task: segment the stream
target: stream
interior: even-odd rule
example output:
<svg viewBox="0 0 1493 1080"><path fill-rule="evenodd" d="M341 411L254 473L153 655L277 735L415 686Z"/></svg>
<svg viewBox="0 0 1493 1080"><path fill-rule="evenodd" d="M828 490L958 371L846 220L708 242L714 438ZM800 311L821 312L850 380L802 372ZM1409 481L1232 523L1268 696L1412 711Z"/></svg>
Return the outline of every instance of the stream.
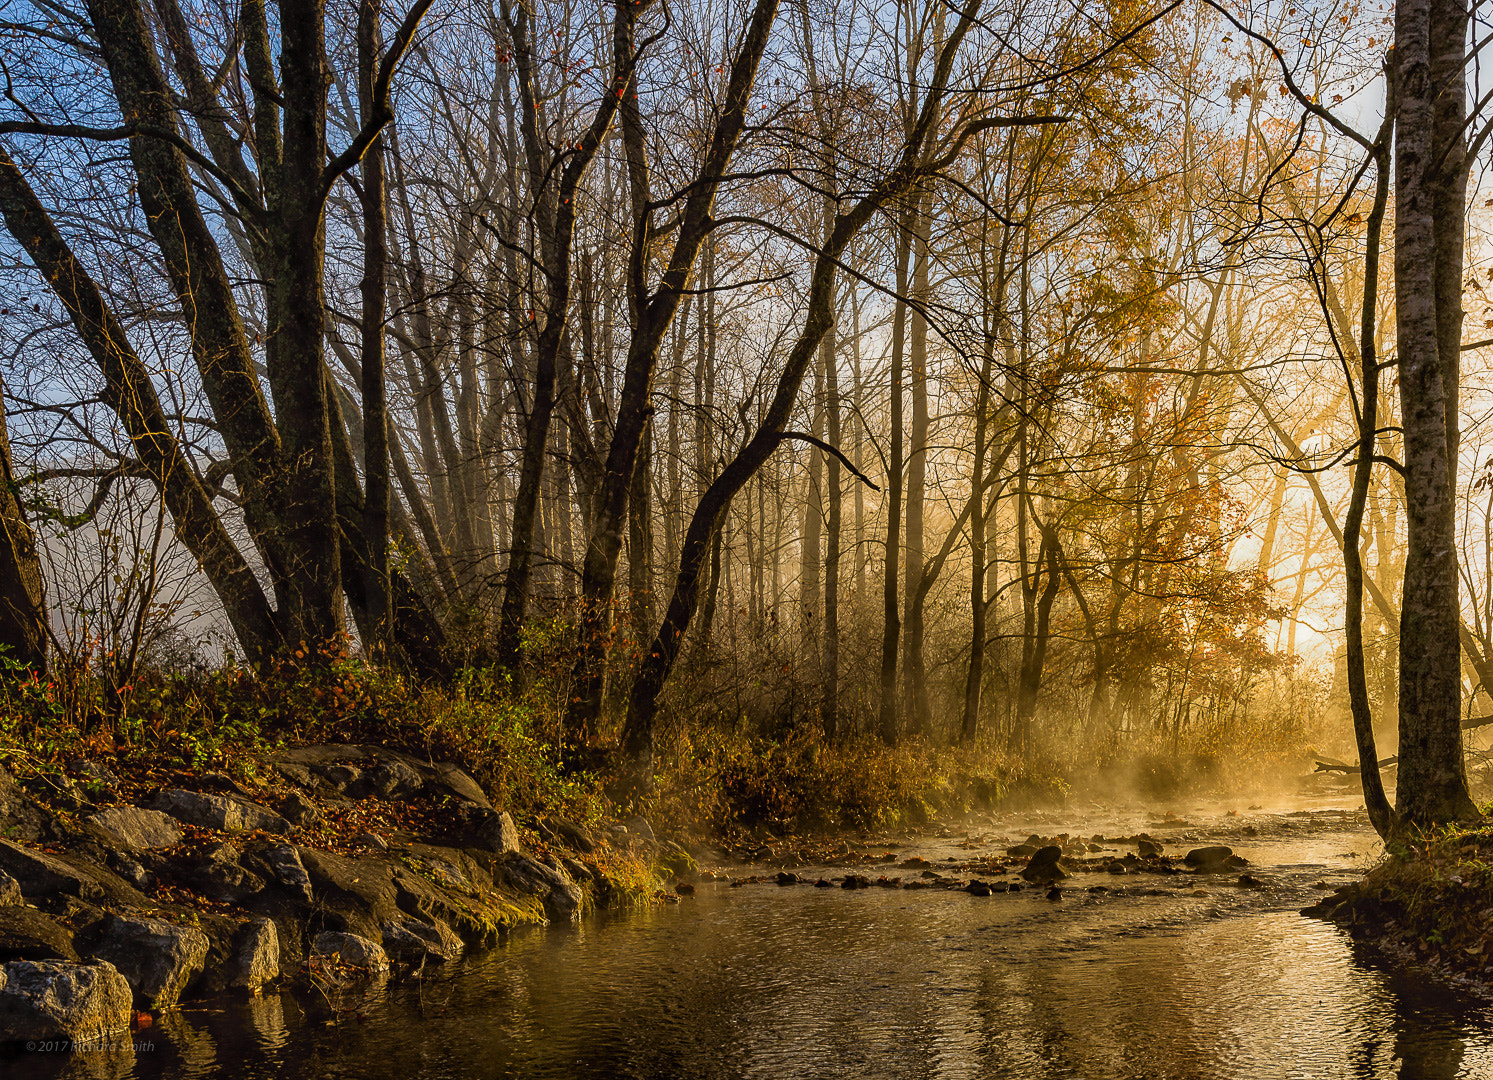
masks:
<svg viewBox="0 0 1493 1080"><path fill-rule="evenodd" d="M500 948L414 978L325 998L311 990L270 994L251 1002L197 1003L161 1017L133 1051L70 1055L26 1054L0 1061L5 1077L273 1078L405 1080L420 1078L1064 1078L1130 1080L1493 1077L1493 1004L1464 990L1380 966L1333 926L1298 914L1324 890L1351 880L1382 851L1352 795L1268 799L1255 808L1174 806L1171 821L1151 811L1090 808L978 818L944 836L882 838L899 861L917 855L939 864L1002 853L1030 833L1121 836L1147 831L1175 854L1204 843L1228 844L1270 888L1240 889L1236 876L1077 874L1053 901L1041 887L985 897L950 891L702 883L682 901L514 934ZM808 877L918 873L878 867L797 870ZM739 876L763 870L735 865L726 872Z"/></svg>

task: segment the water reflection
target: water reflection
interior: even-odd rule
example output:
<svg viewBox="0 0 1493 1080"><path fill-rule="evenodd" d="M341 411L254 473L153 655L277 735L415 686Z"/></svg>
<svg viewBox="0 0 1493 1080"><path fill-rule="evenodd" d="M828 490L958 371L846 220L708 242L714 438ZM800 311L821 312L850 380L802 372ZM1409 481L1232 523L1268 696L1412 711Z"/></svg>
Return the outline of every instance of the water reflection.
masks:
<svg viewBox="0 0 1493 1080"><path fill-rule="evenodd" d="M1194 896L1196 883L1150 895L1092 895L1074 888L1057 904L1035 892L985 898L953 893L704 887L694 901L516 937L500 950L430 976L329 1000L286 992L245 1005L191 1009L164 1018L153 1035L159 1049L123 1063L49 1060L38 1054L0 1062L6 1078L109 1075L151 1078L219 1077L390 1080L459 1077L690 1078L873 1077L956 1080L1010 1077L1202 1080L1285 1078L1432 1080L1493 1076L1493 1037L1485 1004L1420 979L1389 973L1333 929L1295 914L1323 864L1298 852L1282 851L1281 889L1265 896L1214 883ZM1297 879L1283 863L1307 863Z"/></svg>

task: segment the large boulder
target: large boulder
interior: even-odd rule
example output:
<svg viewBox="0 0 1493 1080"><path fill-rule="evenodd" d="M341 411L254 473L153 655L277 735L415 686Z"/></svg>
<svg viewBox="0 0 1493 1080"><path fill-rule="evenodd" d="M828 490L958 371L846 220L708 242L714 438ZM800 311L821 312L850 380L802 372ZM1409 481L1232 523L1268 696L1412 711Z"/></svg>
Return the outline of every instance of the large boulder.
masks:
<svg viewBox="0 0 1493 1080"><path fill-rule="evenodd" d="M130 806L113 806L93 815L86 820L101 830L119 846L133 850L145 850L169 848L181 843L183 834L175 818L160 811Z"/></svg>
<svg viewBox="0 0 1493 1080"><path fill-rule="evenodd" d="M0 869L12 876L19 884L21 892L27 897L40 898L64 895L86 900L101 899L105 892L95 877L78 869L59 858L21 846L6 840L0 840Z"/></svg>
<svg viewBox="0 0 1493 1080"><path fill-rule="evenodd" d="M73 933L50 917L28 906L0 906L0 963L15 960L66 960L76 962L79 958L73 944Z"/></svg>
<svg viewBox="0 0 1493 1080"><path fill-rule="evenodd" d="M1020 873L1023 878L1036 884L1048 884L1068 877L1057 863L1062 856L1062 849L1056 845L1047 845L1036 851L1031 857L1027 865Z"/></svg>
<svg viewBox="0 0 1493 1080"><path fill-rule="evenodd" d="M37 841L46 834L50 814L37 805L4 767L0 765L0 830L4 835L32 842Z"/></svg>
<svg viewBox="0 0 1493 1080"><path fill-rule="evenodd" d="M210 946L207 936L195 927L178 925L156 918L109 915L104 921L89 954L95 958L108 961L125 976L142 1008L155 1010L168 1008L176 1003L189 983L203 970Z"/></svg>
<svg viewBox="0 0 1493 1080"><path fill-rule="evenodd" d="M93 1041L111 1033L127 1030L133 1015L131 989L126 979L110 963L95 961L87 963L47 960L16 960L0 966L0 1043L39 1040Z"/></svg>
<svg viewBox="0 0 1493 1080"><path fill-rule="evenodd" d="M264 806L234 795L193 792L175 789L159 793L155 800L155 808L186 824L223 831L261 831L283 834L290 832L290 824L285 818Z"/></svg>
<svg viewBox="0 0 1493 1080"><path fill-rule="evenodd" d="M228 986L258 995L264 986L278 978L280 974L280 947L278 930L274 922L266 918L259 918L247 923L236 937L234 953L229 965Z"/></svg>
<svg viewBox="0 0 1493 1080"><path fill-rule="evenodd" d="M547 917L553 921L569 921L577 919L584 901L584 893L564 872L547 866L519 853L510 853L494 863L494 878L519 892L538 897L541 901Z"/></svg>
<svg viewBox="0 0 1493 1080"><path fill-rule="evenodd" d="M329 964L362 975L374 975L386 973L390 967L388 957L381 945L362 936L343 932L325 931L315 937L312 950L312 964L324 967Z"/></svg>

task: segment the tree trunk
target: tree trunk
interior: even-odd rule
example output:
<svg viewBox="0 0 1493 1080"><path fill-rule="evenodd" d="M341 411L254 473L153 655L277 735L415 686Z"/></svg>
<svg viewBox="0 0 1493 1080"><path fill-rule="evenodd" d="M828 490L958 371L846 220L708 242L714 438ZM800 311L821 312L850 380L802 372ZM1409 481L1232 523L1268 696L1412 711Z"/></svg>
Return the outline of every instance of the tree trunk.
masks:
<svg viewBox="0 0 1493 1080"><path fill-rule="evenodd" d="M896 681L901 619L899 598L901 511L903 486L904 426L902 401L904 338L907 320L906 289L912 230L904 216L897 238L896 299L894 306L890 360L890 433L885 497L887 534L884 551L883 598L884 626L881 658L879 728L881 737L888 744L895 743L900 735L899 707Z"/></svg>
<svg viewBox="0 0 1493 1080"><path fill-rule="evenodd" d="M1460 724L1459 601L1455 512L1456 383L1460 348L1462 247L1465 209L1465 146L1462 125L1466 107L1463 68L1466 10L1452 0L1405 0L1396 7L1394 57L1398 103L1395 148L1395 286L1408 545L1401 606L1400 645L1398 814L1404 826L1427 827L1480 817L1467 789Z"/></svg>
<svg viewBox="0 0 1493 1080"><path fill-rule="evenodd" d="M4 397L0 394L0 646L5 649L4 660L40 674L46 670L49 638L46 625L45 585L35 539L19 499L19 487L15 478L5 417Z"/></svg>

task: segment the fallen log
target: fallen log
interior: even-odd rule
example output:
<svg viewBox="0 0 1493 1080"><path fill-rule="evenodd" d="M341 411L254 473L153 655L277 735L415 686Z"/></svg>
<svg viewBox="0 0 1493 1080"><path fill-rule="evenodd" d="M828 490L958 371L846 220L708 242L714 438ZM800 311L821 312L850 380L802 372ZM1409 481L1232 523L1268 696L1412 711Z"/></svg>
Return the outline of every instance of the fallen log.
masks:
<svg viewBox="0 0 1493 1080"><path fill-rule="evenodd" d="M1328 773L1339 772L1347 774L1354 774L1361 773L1361 766L1342 763L1317 760L1315 763L1316 767L1314 771L1320 773ZM1398 756L1392 756L1379 761L1379 769L1383 769L1397 764Z"/></svg>

